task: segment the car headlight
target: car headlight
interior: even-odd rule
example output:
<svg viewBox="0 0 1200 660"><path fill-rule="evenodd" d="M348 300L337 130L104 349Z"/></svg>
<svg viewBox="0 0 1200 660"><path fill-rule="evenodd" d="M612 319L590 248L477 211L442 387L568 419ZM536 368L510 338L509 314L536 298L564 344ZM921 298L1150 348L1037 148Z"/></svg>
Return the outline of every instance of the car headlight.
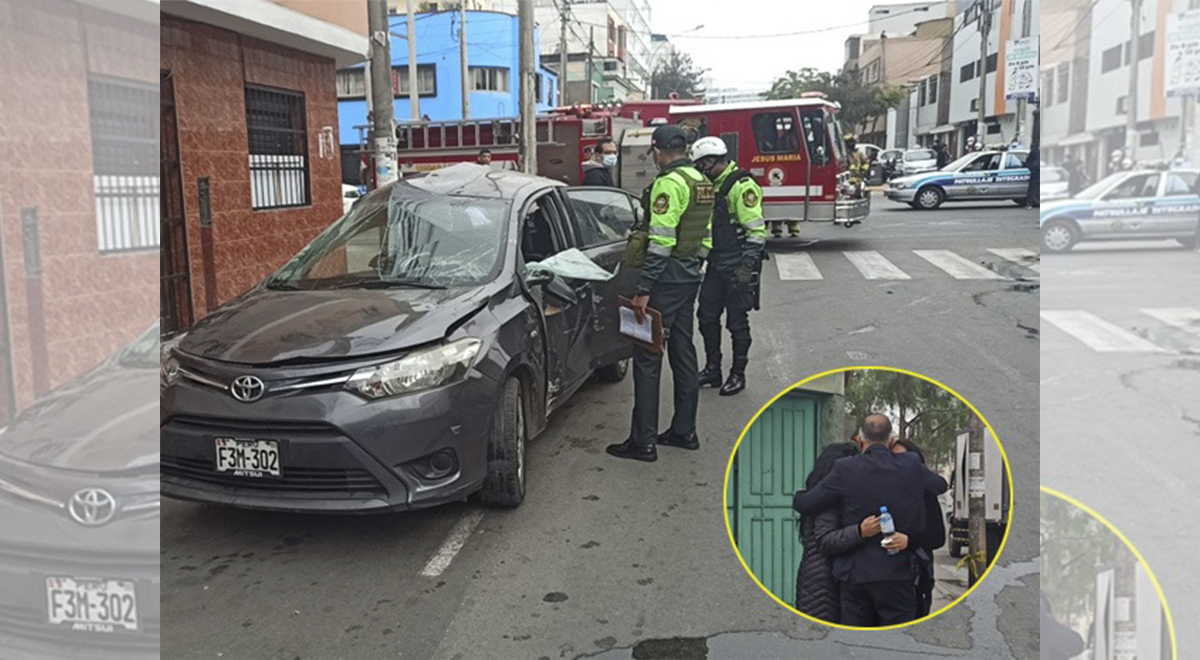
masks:
<svg viewBox="0 0 1200 660"><path fill-rule="evenodd" d="M184 335L180 334L160 344L160 388L165 388L174 384L178 381L180 368L179 362L174 355L174 350L177 345Z"/></svg>
<svg viewBox="0 0 1200 660"><path fill-rule="evenodd" d="M891 188L897 190L903 190L907 188L908 184L900 182L892 182L890 185Z"/></svg>
<svg viewBox="0 0 1200 660"><path fill-rule="evenodd" d="M347 382L346 388L370 399L375 399L409 393L437 387L463 377L474 364L483 342L476 338L466 338L412 353L394 361L358 370Z"/></svg>

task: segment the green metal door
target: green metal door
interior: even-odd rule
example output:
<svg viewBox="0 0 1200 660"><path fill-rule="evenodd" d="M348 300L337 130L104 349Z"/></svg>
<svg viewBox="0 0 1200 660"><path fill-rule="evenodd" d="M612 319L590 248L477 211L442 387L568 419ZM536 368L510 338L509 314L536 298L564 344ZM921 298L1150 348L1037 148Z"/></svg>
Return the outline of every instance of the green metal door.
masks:
<svg viewBox="0 0 1200 660"><path fill-rule="evenodd" d="M735 540L746 563L767 589L790 605L794 605L796 573L802 553L792 501L795 492L804 487L804 482L813 465L818 449L818 415L821 399L810 395L791 395L781 398L761 414L743 439L735 459L729 484L728 513Z"/></svg>

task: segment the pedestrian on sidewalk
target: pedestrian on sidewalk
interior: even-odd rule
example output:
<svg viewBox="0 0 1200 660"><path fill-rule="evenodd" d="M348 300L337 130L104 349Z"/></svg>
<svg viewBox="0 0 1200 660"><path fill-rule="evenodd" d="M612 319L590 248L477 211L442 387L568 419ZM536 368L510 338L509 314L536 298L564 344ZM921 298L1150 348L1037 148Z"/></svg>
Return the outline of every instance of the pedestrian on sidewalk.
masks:
<svg viewBox="0 0 1200 660"><path fill-rule="evenodd" d="M653 308L661 314L664 339L673 377L674 409L672 422L667 432L658 434L662 356L640 348L634 349L634 404L630 434L624 442L607 446L606 450L610 455L644 461L657 461L656 443L690 449L699 449L696 425L699 394L697 357L694 342L694 312L704 261L712 247L712 216L714 192L712 183L697 170L687 156L686 132L678 126L668 124L657 127L651 136L654 161L661 171L643 195L643 208L649 211L648 239L644 253L631 255L632 266L642 268L632 304L640 323L647 308Z"/></svg>
<svg viewBox="0 0 1200 660"><path fill-rule="evenodd" d="M1030 151L1026 160L1026 166L1030 171L1030 176L1025 199L1026 206L1029 208L1038 208L1040 205L1040 147L1034 146Z"/></svg>
<svg viewBox="0 0 1200 660"><path fill-rule="evenodd" d="M740 393L746 386L745 374L751 343L749 312L757 307L760 274L767 236L762 207L762 191L750 172L741 169L729 158L726 145L720 137L704 137L692 144L690 155L698 170L712 181L717 190L712 221L713 243L699 296L698 322L705 348L706 365L699 375L699 386L719 387L722 397ZM721 330L722 314L732 338L732 364L727 380L722 381Z"/></svg>

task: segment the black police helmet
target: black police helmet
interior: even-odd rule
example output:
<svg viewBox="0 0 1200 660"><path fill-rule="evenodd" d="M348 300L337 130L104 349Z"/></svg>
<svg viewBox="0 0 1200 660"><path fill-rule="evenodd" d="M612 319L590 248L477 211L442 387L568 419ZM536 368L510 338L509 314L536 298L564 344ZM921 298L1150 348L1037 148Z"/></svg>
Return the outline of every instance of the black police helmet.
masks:
<svg viewBox="0 0 1200 660"><path fill-rule="evenodd" d="M657 127L652 134L652 146L661 149L685 149L687 146L687 134L685 130L679 126L667 124Z"/></svg>

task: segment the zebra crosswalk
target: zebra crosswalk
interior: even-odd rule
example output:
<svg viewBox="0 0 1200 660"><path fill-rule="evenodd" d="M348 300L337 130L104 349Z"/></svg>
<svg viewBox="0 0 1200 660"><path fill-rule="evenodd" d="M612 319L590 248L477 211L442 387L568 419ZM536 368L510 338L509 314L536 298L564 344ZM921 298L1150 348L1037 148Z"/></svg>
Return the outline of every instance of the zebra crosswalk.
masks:
<svg viewBox="0 0 1200 660"><path fill-rule="evenodd" d="M867 250L836 252L823 252L772 253L770 258L774 262L780 281L814 281L826 279L825 272L842 270L840 262L848 262L862 279L902 281L917 280L948 276L957 280L1000 281L1020 277L1024 279L1038 279L1040 273L1038 252L1025 248L992 248L978 251L977 260L948 249L917 249L897 252L886 256L879 251ZM979 263L981 258L995 260L998 256L1005 264L1005 269L995 269Z"/></svg>
<svg viewBox="0 0 1200 660"><path fill-rule="evenodd" d="M1140 308L1119 315L1121 319L1107 318L1086 310L1045 310L1040 313L1042 319L1083 346L1095 352L1108 353L1178 354L1187 353L1200 353L1200 308Z"/></svg>

